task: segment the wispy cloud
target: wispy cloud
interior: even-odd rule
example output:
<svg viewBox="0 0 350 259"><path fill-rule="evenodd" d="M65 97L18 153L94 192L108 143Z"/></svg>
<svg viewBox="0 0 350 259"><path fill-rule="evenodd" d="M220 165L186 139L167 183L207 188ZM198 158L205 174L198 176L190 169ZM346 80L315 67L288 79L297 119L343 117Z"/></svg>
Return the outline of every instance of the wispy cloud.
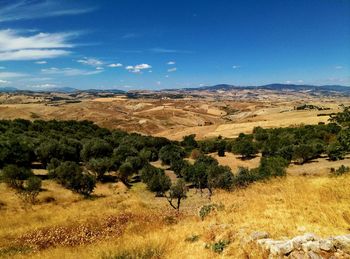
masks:
<svg viewBox="0 0 350 259"><path fill-rule="evenodd" d="M0 7L0 22L5 22L19 20L26 20L40 18L59 16L73 15L77 15L87 13L95 10L97 7L85 7L81 6L77 7L73 7L71 3L74 1L64 1L42 0L31 1L33 0L14 0L7 4Z"/></svg>
<svg viewBox="0 0 350 259"><path fill-rule="evenodd" d="M98 74L102 72L102 70L96 70L92 71L79 69L73 68L59 68L51 67L53 68L43 69L40 71L44 74L53 75L73 76L82 76L93 75Z"/></svg>
<svg viewBox="0 0 350 259"><path fill-rule="evenodd" d="M234 69L238 69L242 66L237 65L233 65L232 68Z"/></svg>
<svg viewBox="0 0 350 259"><path fill-rule="evenodd" d="M23 77L27 76L27 74L15 72L0 72L0 79L7 78L14 78Z"/></svg>
<svg viewBox="0 0 350 259"><path fill-rule="evenodd" d="M70 54L70 51L65 50L65 49L74 47L74 44L68 43L69 40L78 36L79 33L75 32L51 33L38 33L33 35L21 34L21 31L12 30L6 29L8 30L0 30L0 61L11 60L33 60L47 58L55 58L60 56L64 56Z"/></svg>
<svg viewBox="0 0 350 259"><path fill-rule="evenodd" d="M77 60L77 62L82 64L96 67L99 67L103 65L103 62L102 61L95 58L89 58L85 57L85 58Z"/></svg>
<svg viewBox="0 0 350 259"><path fill-rule="evenodd" d="M173 68L171 68L166 71L170 72L176 72L177 70L177 68L175 67Z"/></svg>
<svg viewBox="0 0 350 259"><path fill-rule="evenodd" d="M338 65L334 67L336 68L335 69L339 70L343 69L343 66L339 65Z"/></svg>
<svg viewBox="0 0 350 259"><path fill-rule="evenodd" d="M175 65L177 63L174 61L171 61L167 62L167 65Z"/></svg>
<svg viewBox="0 0 350 259"><path fill-rule="evenodd" d="M120 63L111 63L113 64L109 64L108 67L114 68L119 67L121 67L124 66Z"/></svg>
<svg viewBox="0 0 350 259"><path fill-rule="evenodd" d="M156 47L148 50L154 53L161 53L159 54L166 53L175 53L190 54L194 52L187 50L170 49Z"/></svg>
<svg viewBox="0 0 350 259"><path fill-rule="evenodd" d="M0 84L6 84L11 83L9 81L0 79Z"/></svg>
<svg viewBox="0 0 350 259"><path fill-rule="evenodd" d="M43 60L44 61L36 61L35 64L40 64L38 65L47 64L47 61Z"/></svg>
<svg viewBox="0 0 350 259"><path fill-rule="evenodd" d="M140 65L130 66L130 65L125 67L125 70L126 68L129 72L136 73L141 73L143 69L144 70L151 69L152 67L151 65L147 64L138 64Z"/></svg>
<svg viewBox="0 0 350 259"><path fill-rule="evenodd" d="M26 60L35 60L45 58L54 58L67 55L71 53L69 51L53 49L54 50L48 50L42 49L44 50L36 49L38 50L33 49L29 49L27 50L22 50L7 52L0 52L0 61L6 61L13 60L11 61Z"/></svg>
<svg viewBox="0 0 350 259"><path fill-rule="evenodd" d="M126 33L128 34L124 34L121 38L122 39L126 39L124 40L129 39L137 38L141 36L140 34L132 33Z"/></svg>

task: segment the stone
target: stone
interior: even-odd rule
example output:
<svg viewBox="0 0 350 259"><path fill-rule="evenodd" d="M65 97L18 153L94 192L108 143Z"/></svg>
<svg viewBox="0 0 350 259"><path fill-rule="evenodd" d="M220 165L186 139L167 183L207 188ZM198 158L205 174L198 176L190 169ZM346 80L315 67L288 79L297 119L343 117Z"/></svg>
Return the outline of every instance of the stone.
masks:
<svg viewBox="0 0 350 259"><path fill-rule="evenodd" d="M257 231L252 233L251 232L250 238L251 236L251 240L266 239L270 237L269 233L267 232L261 231L263 232Z"/></svg>
<svg viewBox="0 0 350 259"><path fill-rule="evenodd" d="M323 257L312 251L309 251L308 254L307 253L309 259L323 259Z"/></svg>
<svg viewBox="0 0 350 259"><path fill-rule="evenodd" d="M297 236L292 239L293 247L296 249L301 250L303 244L309 241L313 241L318 239L317 238L314 234L310 233L307 233L307 234L299 236Z"/></svg>
<svg viewBox="0 0 350 259"><path fill-rule="evenodd" d="M279 256L286 255L290 254L293 250L293 245L291 241L287 241L285 242L281 242L273 244L270 247L270 255L275 256Z"/></svg>
<svg viewBox="0 0 350 259"><path fill-rule="evenodd" d="M334 251L334 246L330 240L320 240L319 244L319 248L324 251L330 252Z"/></svg>
<svg viewBox="0 0 350 259"><path fill-rule="evenodd" d="M346 253L350 253L350 235L345 235L341 236L337 236L333 237L330 239L335 248L339 249L345 252Z"/></svg>
<svg viewBox="0 0 350 259"><path fill-rule="evenodd" d="M302 250L305 252L311 251L314 252L319 252L320 250L320 246L319 241L307 241L307 242L302 244Z"/></svg>
<svg viewBox="0 0 350 259"><path fill-rule="evenodd" d="M293 259L305 259L305 253L300 251L294 251L296 250L292 251L288 257L288 258Z"/></svg>

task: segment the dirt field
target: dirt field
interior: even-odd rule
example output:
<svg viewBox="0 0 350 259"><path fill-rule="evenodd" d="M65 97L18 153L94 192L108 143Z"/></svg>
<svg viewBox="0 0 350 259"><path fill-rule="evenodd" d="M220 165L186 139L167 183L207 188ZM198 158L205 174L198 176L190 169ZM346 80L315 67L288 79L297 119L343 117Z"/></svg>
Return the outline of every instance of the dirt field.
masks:
<svg viewBox="0 0 350 259"><path fill-rule="evenodd" d="M51 101L41 96L27 99L24 95L7 97L2 95L0 99L0 119L13 119L17 118L32 119L82 120L84 119L93 121L100 126L112 129L120 128L127 131L166 137L175 140L181 140L183 136L195 133L198 139L218 136L229 137L236 137L240 132L250 133L256 125L267 128L276 127L285 127L293 125L327 123L329 116L324 116L340 110L339 104L350 105L349 98L329 99L318 99L302 97L301 99L291 98L287 102L283 96L273 97L269 101L263 100L217 100L211 97L175 99L128 99L124 96L91 98L78 98L76 103L70 99L63 101ZM329 109L330 110L294 110L296 106L306 103Z"/></svg>

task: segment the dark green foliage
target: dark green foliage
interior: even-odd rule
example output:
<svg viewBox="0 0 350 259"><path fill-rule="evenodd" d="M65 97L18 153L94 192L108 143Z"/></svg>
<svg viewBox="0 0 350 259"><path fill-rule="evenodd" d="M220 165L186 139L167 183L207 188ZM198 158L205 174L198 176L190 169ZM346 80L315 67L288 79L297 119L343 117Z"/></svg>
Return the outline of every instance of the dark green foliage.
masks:
<svg viewBox="0 0 350 259"><path fill-rule="evenodd" d="M233 142L232 147L232 152L235 154L241 155L243 159L248 159L253 157L258 153L258 149L256 145L253 141L253 137L249 135L244 135L246 134L241 133L237 139Z"/></svg>
<svg viewBox="0 0 350 259"><path fill-rule="evenodd" d="M102 180L105 173L109 171L112 166L112 162L110 158L106 157L102 158L94 158L90 159L86 166L87 166L87 168L96 174L97 181L98 180Z"/></svg>
<svg viewBox="0 0 350 259"><path fill-rule="evenodd" d="M33 175L32 171L28 168L22 167L20 167L16 165L6 165L1 171L1 180L5 183L6 183L8 187L18 190L23 189L24 187L24 181L33 176Z"/></svg>
<svg viewBox="0 0 350 259"><path fill-rule="evenodd" d="M161 159L162 163L167 165L171 165L172 161L180 160L181 159L185 156L185 152L184 151L181 147L174 145L169 145L162 147L159 152L159 158Z"/></svg>
<svg viewBox="0 0 350 259"><path fill-rule="evenodd" d="M199 217L203 220L213 211L223 210L224 208L224 206L223 205L215 204L207 204L202 206L199 211Z"/></svg>
<svg viewBox="0 0 350 259"><path fill-rule="evenodd" d="M32 176L28 178L24 187L25 188L23 188L17 192L19 196L24 202L34 204L36 201L36 199L41 190L42 182L40 178L35 176Z"/></svg>
<svg viewBox="0 0 350 259"><path fill-rule="evenodd" d="M147 183L148 189L153 192L155 192L157 197L162 197L166 191L168 191L171 185L171 181L169 177L164 173L165 172L161 170L159 171L151 177L151 178Z"/></svg>
<svg viewBox="0 0 350 259"><path fill-rule="evenodd" d="M346 106L348 107L343 107L343 111L334 115L331 116L330 121L338 124L344 127L350 127L350 106Z"/></svg>
<svg viewBox="0 0 350 259"><path fill-rule="evenodd" d="M72 190L74 192L81 194L85 196L89 196L93 191L95 187L96 183L95 177L83 172L80 166L74 162L67 161L60 164L55 170L56 180L61 184L68 189Z"/></svg>
<svg viewBox="0 0 350 259"><path fill-rule="evenodd" d="M281 157L263 157L261 160L260 165L257 169L258 173L258 179L262 179L261 180L270 178L271 177L276 177L285 176L286 172L286 168L288 165L288 161Z"/></svg>
<svg viewBox="0 0 350 259"><path fill-rule="evenodd" d="M197 135L193 134L191 135L185 136L183 137L183 141L181 143L182 146L187 148L191 150L198 147L198 144L196 140L195 141L195 136Z"/></svg>
<svg viewBox="0 0 350 259"><path fill-rule="evenodd" d="M334 161L344 159L345 153L343 146L340 145L340 143L336 142L329 145L327 150L327 154L330 160Z"/></svg>
<svg viewBox="0 0 350 259"><path fill-rule="evenodd" d="M81 156L84 161L88 161L92 158L98 158L107 157L111 156L113 151L111 145L105 141L101 139L93 139L88 141L83 145L83 149L81 151Z"/></svg>
<svg viewBox="0 0 350 259"><path fill-rule="evenodd" d="M221 240L217 242L213 244L212 243L211 249L216 253L222 253L225 248L227 247L230 242L229 240Z"/></svg>
<svg viewBox="0 0 350 259"><path fill-rule="evenodd" d="M294 147L293 155L292 159L296 161L298 163L302 164L318 156L318 153L315 146L310 144L301 144Z"/></svg>
<svg viewBox="0 0 350 259"><path fill-rule="evenodd" d="M144 147L139 153L139 157L145 161L153 162L158 160L158 152L155 148L149 147Z"/></svg>
<svg viewBox="0 0 350 259"><path fill-rule="evenodd" d="M174 172L177 176L178 177L182 177L183 175L182 176L182 171L185 167L189 165L188 161L182 160L184 159L178 159L180 160L176 160L172 161L171 167L170 169L174 171Z"/></svg>
<svg viewBox="0 0 350 259"><path fill-rule="evenodd" d="M246 187L253 182L257 181L258 179L257 173L256 171L258 170L250 170L247 168L240 167L235 177L234 176L233 185L235 187L239 187L241 188Z"/></svg>
<svg viewBox="0 0 350 259"><path fill-rule="evenodd" d="M232 186L234 179L234 177L232 173L230 168L228 166L224 166L218 165L220 166L214 165L210 165L207 171L208 174L207 179L208 182L207 185L211 196L213 188L217 188L229 190Z"/></svg>
<svg viewBox="0 0 350 259"><path fill-rule="evenodd" d="M331 168L331 174L334 176L339 176L350 172L350 168L346 166L342 165L337 169Z"/></svg>

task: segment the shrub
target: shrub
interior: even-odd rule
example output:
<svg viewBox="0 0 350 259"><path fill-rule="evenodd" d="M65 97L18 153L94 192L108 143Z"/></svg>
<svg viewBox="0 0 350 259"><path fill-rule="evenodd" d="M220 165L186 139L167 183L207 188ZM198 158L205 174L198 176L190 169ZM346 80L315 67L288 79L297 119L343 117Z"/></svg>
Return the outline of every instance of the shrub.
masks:
<svg viewBox="0 0 350 259"><path fill-rule="evenodd" d="M244 134L240 134L238 138L233 142L232 149L231 151L235 154L241 155L243 159L248 159L253 157L258 153L258 149L251 136L248 136Z"/></svg>
<svg viewBox="0 0 350 259"><path fill-rule="evenodd" d="M206 204L208 205L204 205L200 208L199 213L199 218L200 216L201 220L203 220L213 211L221 210L225 208L224 207L223 205L213 204Z"/></svg>
<svg viewBox="0 0 350 259"><path fill-rule="evenodd" d="M153 192L155 192L157 197L162 197L166 191L168 191L171 185L171 181L169 177L166 175L165 175L164 171L158 171L157 173L153 175L147 184L149 190Z"/></svg>
<svg viewBox="0 0 350 259"><path fill-rule="evenodd" d="M190 236L185 239L185 242L191 242L189 243L197 242L198 241L200 236L198 235L193 234L193 235Z"/></svg>
<svg viewBox="0 0 350 259"><path fill-rule="evenodd" d="M1 174L1 180L6 183L8 187L19 190L24 188L23 183L24 185L24 181L33 176L33 175L32 171L28 168L22 167L20 167L16 165L7 165L2 169Z"/></svg>
<svg viewBox="0 0 350 259"><path fill-rule="evenodd" d="M256 173L254 170L250 170L247 168L240 167L236 175L233 180L233 186L236 187L246 187L251 183L257 180L258 180L258 178Z"/></svg>
<svg viewBox="0 0 350 259"><path fill-rule="evenodd" d="M30 176L26 182L26 185L22 189L18 191L18 194L23 201L26 202L33 204L36 202L36 199L41 189L42 183L41 179L35 176L32 176L31 178Z"/></svg>
<svg viewBox="0 0 350 259"><path fill-rule="evenodd" d="M170 189L169 194L167 197L170 206L178 211L180 210L181 200L186 198L187 196L187 187L184 181L185 180L180 179L175 183L177 184L172 185ZM176 204L173 203L174 198L176 200Z"/></svg>
<svg viewBox="0 0 350 259"><path fill-rule="evenodd" d="M350 172L350 167L349 167L342 165L337 169L331 168L331 174L335 176L339 176Z"/></svg>
<svg viewBox="0 0 350 259"><path fill-rule="evenodd" d="M112 166L112 162L110 158L105 157L103 158L91 158L87 164L87 168L95 173L96 175L97 180L102 180L105 173L109 171Z"/></svg>
<svg viewBox="0 0 350 259"><path fill-rule="evenodd" d="M334 161L344 159L345 153L342 146L338 143L333 143L329 145L327 149L327 154L330 160Z"/></svg>
<svg viewBox="0 0 350 259"><path fill-rule="evenodd" d="M212 243L211 249L216 253L222 253L225 248L227 247L230 242L229 240L221 240L217 242L213 244Z"/></svg>

